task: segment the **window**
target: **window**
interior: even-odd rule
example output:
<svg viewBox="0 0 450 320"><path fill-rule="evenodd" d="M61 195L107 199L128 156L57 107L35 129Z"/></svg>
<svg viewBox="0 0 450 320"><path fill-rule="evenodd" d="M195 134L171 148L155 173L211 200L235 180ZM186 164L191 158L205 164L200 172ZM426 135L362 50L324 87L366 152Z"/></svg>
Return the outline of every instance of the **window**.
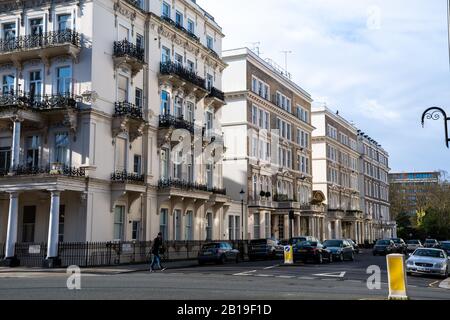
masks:
<svg viewBox="0 0 450 320"><path fill-rule="evenodd" d="M168 92L163 90L161 93L161 115L166 115L170 114L170 95Z"/></svg>
<svg viewBox="0 0 450 320"><path fill-rule="evenodd" d="M14 40L14 39L16 36L16 26L14 22L10 23L5 23L2 25L3 29L2 39L6 41L10 40ZM10 43L13 44L13 42Z"/></svg>
<svg viewBox="0 0 450 320"><path fill-rule="evenodd" d="M183 168L182 165L183 162L182 159L183 154L182 151L180 151L174 153L175 157L176 157L173 162L173 174L175 179L182 180Z"/></svg>
<svg viewBox="0 0 450 320"><path fill-rule="evenodd" d="M41 71L31 71L29 74L29 92L31 96L39 100L42 93L42 82Z"/></svg>
<svg viewBox="0 0 450 320"><path fill-rule="evenodd" d="M214 50L214 40L211 36L207 35L207 46L209 49Z"/></svg>
<svg viewBox="0 0 450 320"><path fill-rule="evenodd" d="M171 14L170 13L170 5L168 3L164 2L163 1L162 8L162 13L163 17L165 17L170 18Z"/></svg>
<svg viewBox="0 0 450 320"><path fill-rule="evenodd" d="M140 221L132 221L132 240L139 240L140 238Z"/></svg>
<svg viewBox="0 0 450 320"><path fill-rule="evenodd" d="M213 234L213 214L209 212L206 215L206 240L208 241L212 240Z"/></svg>
<svg viewBox="0 0 450 320"><path fill-rule="evenodd" d="M143 105L143 93L142 89L138 88L136 88L135 91L135 103L136 107L142 109Z"/></svg>
<svg viewBox="0 0 450 320"><path fill-rule="evenodd" d="M286 111L291 112L291 100L287 97L279 92L277 92L276 95L276 104L281 108Z"/></svg>
<svg viewBox="0 0 450 320"><path fill-rule="evenodd" d="M182 240L181 237L181 231L182 215L181 210L177 209L175 210L174 211L174 231L173 240L178 241Z"/></svg>
<svg viewBox="0 0 450 320"><path fill-rule="evenodd" d="M209 111L208 111L206 112L205 113L205 119L206 129L207 131L211 131L213 128L213 113Z"/></svg>
<svg viewBox="0 0 450 320"><path fill-rule="evenodd" d="M11 94L14 92L15 83L15 79L14 75L4 75L2 79L2 95Z"/></svg>
<svg viewBox="0 0 450 320"><path fill-rule="evenodd" d="M257 116L258 118L258 108L256 106L252 106L252 124L257 125L258 123Z"/></svg>
<svg viewBox="0 0 450 320"><path fill-rule="evenodd" d="M58 238L58 242L64 242L64 232L65 214L65 205L60 205L59 212L59 219Z"/></svg>
<svg viewBox="0 0 450 320"><path fill-rule="evenodd" d="M71 15L69 14L62 14L57 16L58 24L58 31L60 31L60 32L72 29L72 22Z"/></svg>
<svg viewBox="0 0 450 320"><path fill-rule="evenodd" d="M22 241L23 243L27 243L34 242L35 227L36 211L36 206L24 206L23 211L23 218L22 237Z"/></svg>
<svg viewBox="0 0 450 320"><path fill-rule="evenodd" d="M304 122L309 123L309 114L307 110L300 106L297 106L297 118L298 118Z"/></svg>
<svg viewBox="0 0 450 320"><path fill-rule="evenodd" d="M285 238L284 231L284 219L283 217L285 216L280 216L279 220L278 221L278 233L279 231L278 239L283 239Z"/></svg>
<svg viewBox="0 0 450 320"><path fill-rule="evenodd" d="M263 98L267 100L269 100L269 87L267 84L260 80L255 77L252 77L252 91L257 94Z"/></svg>
<svg viewBox="0 0 450 320"><path fill-rule="evenodd" d="M231 216L231 214L228 218L228 230L229 240L234 240L236 239L235 230L235 216Z"/></svg>
<svg viewBox="0 0 450 320"><path fill-rule="evenodd" d="M327 136L336 140L337 140L337 129L334 127L330 125L328 125L327 128Z"/></svg>
<svg viewBox="0 0 450 320"><path fill-rule="evenodd" d="M190 19L188 19L187 28L188 32L192 34L195 34L195 25L194 21L193 21Z"/></svg>
<svg viewBox="0 0 450 320"><path fill-rule="evenodd" d="M188 241L193 240L193 211L187 211L185 217L185 240Z"/></svg>
<svg viewBox="0 0 450 320"><path fill-rule="evenodd" d="M194 103L190 102L187 102L186 107L186 120L191 123L195 122L194 121L194 107L195 109Z"/></svg>
<svg viewBox="0 0 450 320"><path fill-rule="evenodd" d="M177 11L176 12L175 21L177 25L183 27L183 14L181 12Z"/></svg>
<svg viewBox="0 0 450 320"><path fill-rule="evenodd" d="M141 160L142 159L141 155L134 155L133 168L133 172L139 175L141 175L141 167L142 169Z"/></svg>
<svg viewBox="0 0 450 320"><path fill-rule="evenodd" d="M210 92L211 90L214 85L214 80L212 75L211 74L207 74L207 88Z"/></svg>
<svg viewBox="0 0 450 320"><path fill-rule="evenodd" d="M177 96L176 98L175 96L175 105L174 107L175 117L179 118L183 118L183 99Z"/></svg>
<svg viewBox="0 0 450 320"><path fill-rule="evenodd" d="M126 167L126 156L127 158L126 151L126 139L119 137L117 137L115 143L115 167L116 171L125 171Z"/></svg>
<svg viewBox="0 0 450 320"><path fill-rule="evenodd" d="M163 46L162 49L162 63L166 63L171 61L170 55L171 57L170 51L171 50Z"/></svg>
<svg viewBox="0 0 450 320"><path fill-rule="evenodd" d="M124 230L123 225L124 227L125 211L125 207L123 206L116 206L114 209L114 240L124 240Z"/></svg>
<svg viewBox="0 0 450 320"><path fill-rule="evenodd" d="M64 133L57 133L55 136L55 151L54 160L56 163L63 164L67 165L69 162L69 136L67 132L62 132Z"/></svg>
<svg viewBox="0 0 450 320"><path fill-rule="evenodd" d="M187 60L187 66L189 71L193 73L195 73L195 63L193 61L189 60Z"/></svg>
<svg viewBox="0 0 450 320"><path fill-rule="evenodd" d="M270 128L270 117L268 112L264 112L264 124L263 128L267 130L271 129Z"/></svg>
<svg viewBox="0 0 450 320"><path fill-rule="evenodd" d="M42 35L43 33L43 19L41 18L37 18L35 19L31 19L30 22L30 34L31 36L35 36Z"/></svg>
<svg viewBox="0 0 450 320"><path fill-rule="evenodd" d="M11 138L0 138L0 172L6 172L10 169L11 161Z"/></svg>
<svg viewBox="0 0 450 320"><path fill-rule="evenodd" d="M258 213L254 213L254 239L260 239L260 214Z"/></svg>
<svg viewBox="0 0 450 320"><path fill-rule="evenodd" d="M168 149L162 148L160 152L161 154L161 179L168 179L169 177L168 167L169 165L169 153Z"/></svg>
<svg viewBox="0 0 450 320"><path fill-rule="evenodd" d="M210 163L206 165L206 173L207 187L210 189L214 188L213 187L213 165Z"/></svg>
<svg viewBox="0 0 450 320"><path fill-rule="evenodd" d="M40 138L39 136L31 136L26 138L26 144L27 148L26 155L26 166L29 168L34 168L38 167L39 163Z"/></svg>
<svg viewBox="0 0 450 320"><path fill-rule="evenodd" d="M175 62L177 66L182 67L183 65L183 56L177 53L175 53Z"/></svg>
<svg viewBox="0 0 450 320"><path fill-rule="evenodd" d="M136 34L136 47L142 49L146 48L144 46L144 37L142 35L138 34Z"/></svg>
<svg viewBox="0 0 450 320"><path fill-rule="evenodd" d="M277 118L277 128L279 131L279 135L284 138L290 140L291 140L291 124L290 124L279 118Z"/></svg>
<svg viewBox="0 0 450 320"><path fill-rule="evenodd" d="M162 208L160 214L160 231L162 234L162 238L165 240L167 240L168 230L168 209Z"/></svg>
<svg viewBox="0 0 450 320"><path fill-rule="evenodd" d="M118 101L121 102L128 102L128 78L122 75L118 75L118 91L117 89Z"/></svg>
<svg viewBox="0 0 450 320"><path fill-rule="evenodd" d="M63 67L57 68L57 93L61 95L70 94L72 91L72 71L70 66L67 66Z"/></svg>
<svg viewBox="0 0 450 320"><path fill-rule="evenodd" d="M264 111L260 109L259 112L259 127L262 128L264 127Z"/></svg>

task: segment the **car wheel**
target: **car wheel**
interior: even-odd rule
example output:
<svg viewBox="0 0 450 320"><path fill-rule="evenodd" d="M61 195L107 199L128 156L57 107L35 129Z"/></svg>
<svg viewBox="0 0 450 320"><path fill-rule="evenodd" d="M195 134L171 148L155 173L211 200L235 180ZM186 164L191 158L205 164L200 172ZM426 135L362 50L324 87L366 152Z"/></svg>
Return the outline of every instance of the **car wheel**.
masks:
<svg viewBox="0 0 450 320"><path fill-rule="evenodd" d="M323 255L321 254L320 253L317 259L317 263L319 264L323 264Z"/></svg>
<svg viewBox="0 0 450 320"><path fill-rule="evenodd" d="M328 263L332 263L333 262L333 258L331 252L328 257Z"/></svg>
<svg viewBox="0 0 450 320"><path fill-rule="evenodd" d="M218 263L223 265L224 263L225 265L226 259L225 255L222 255L219 260Z"/></svg>
<svg viewBox="0 0 450 320"><path fill-rule="evenodd" d="M352 252L350 257L350 261L354 261L354 253Z"/></svg>
<svg viewBox="0 0 450 320"><path fill-rule="evenodd" d="M339 257L339 261L342 262L344 261L344 256L342 252Z"/></svg>

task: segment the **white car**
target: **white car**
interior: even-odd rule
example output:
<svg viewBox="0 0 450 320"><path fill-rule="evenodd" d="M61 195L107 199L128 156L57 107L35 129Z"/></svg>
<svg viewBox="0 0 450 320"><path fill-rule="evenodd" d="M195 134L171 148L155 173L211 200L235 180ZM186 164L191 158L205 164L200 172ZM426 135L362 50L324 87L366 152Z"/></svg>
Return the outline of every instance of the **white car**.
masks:
<svg viewBox="0 0 450 320"><path fill-rule="evenodd" d="M450 266L450 259L445 251L441 249L427 248L419 248L412 253L406 262L406 270L408 275L415 273L420 274L424 274L439 275L446 278L448 277Z"/></svg>
<svg viewBox="0 0 450 320"><path fill-rule="evenodd" d="M409 252L413 252L417 249L420 248L424 247L423 246L420 240L409 240L406 242L407 246L407 251Z"/></svg>

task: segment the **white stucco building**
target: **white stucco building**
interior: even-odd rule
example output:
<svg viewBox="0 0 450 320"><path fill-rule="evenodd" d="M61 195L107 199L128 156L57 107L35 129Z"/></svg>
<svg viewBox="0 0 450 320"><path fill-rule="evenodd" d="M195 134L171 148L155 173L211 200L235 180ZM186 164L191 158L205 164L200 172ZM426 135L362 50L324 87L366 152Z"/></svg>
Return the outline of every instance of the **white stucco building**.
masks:
<svg viewBox="0 0 450 320"><path fill-rule="evenodd" d="M219 152L223 144L221 127L222 107L224 103L221 78L225 65L220 56L223 35L220 27L211 16L191 0L152 1L112 0L42 0L38 1L1 1L0 7L0 243L6 243L6 259L14 258L14 244L18 242L48 242L48 258L57 257L57 242L152 240L160 230L166 240L198 240L227 238L226 213L230 203L223 190L222 167L211 155Z"/></svg>

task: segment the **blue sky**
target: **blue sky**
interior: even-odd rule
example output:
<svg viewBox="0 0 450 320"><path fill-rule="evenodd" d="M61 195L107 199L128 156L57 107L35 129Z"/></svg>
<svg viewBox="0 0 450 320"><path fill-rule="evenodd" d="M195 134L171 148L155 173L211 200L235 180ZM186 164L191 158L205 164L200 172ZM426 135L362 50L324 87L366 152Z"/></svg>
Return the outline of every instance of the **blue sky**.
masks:
<svg viewBox="0 0 450 320"><path fill-rule="evenodd" d="M247 46L251 48L253 42L260 42L261 57L271 58L284 67L284 54L280 51L289 50L288 67L294 81L311 93L315 101L324 102L380 143L390 154L390 165L393 171L424 171L440 169L450 171L450 150L444 146L444 127L442 121L427 122L424 130L421 126L420 117L425 109L432 106L443 106L450 115L450 75L448 59L446 0L371 0L209 0L196 0L202 7L213 15L225 32L224 49Z"/></svg>

